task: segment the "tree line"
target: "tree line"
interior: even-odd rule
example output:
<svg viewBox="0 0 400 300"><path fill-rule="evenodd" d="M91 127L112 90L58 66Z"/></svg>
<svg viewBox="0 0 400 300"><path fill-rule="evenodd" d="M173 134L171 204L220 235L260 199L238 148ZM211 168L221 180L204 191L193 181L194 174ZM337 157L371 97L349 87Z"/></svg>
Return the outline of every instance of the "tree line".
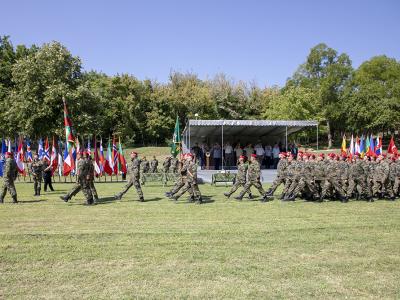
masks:
<svg viewBox="0 0 400 300"><path fill-rule="evenodd" d="M122 137L125 143L140 145L160 145L170 142L176 116L180 118L182 127L188 118L194 118L197 113L201 119L277 119L318 120L321 125L321 136L331 145L332 141L340 140L343 133L392 132L400 128L400 63L395 59L382 55L373 57L354 69L348 54L338 52L322 43L312 48L309 54L283 87L259 87L254 82L235 81L224 74L219 74L209 80L203 80L193 73L171 72L168 82L162 83L150 79L141 80L128 73L111 76L95 71L83 71L80 58L72 55L66 47L58 42L51 42L39 46L13 45L9 36L0 36L0 135L7 137L22 135L35 139L54 135L63 136L63 96L67 99L76 132L82 136L96 135L106 137L116 134ZM316 134L304 132L312 138Z"/></svg>

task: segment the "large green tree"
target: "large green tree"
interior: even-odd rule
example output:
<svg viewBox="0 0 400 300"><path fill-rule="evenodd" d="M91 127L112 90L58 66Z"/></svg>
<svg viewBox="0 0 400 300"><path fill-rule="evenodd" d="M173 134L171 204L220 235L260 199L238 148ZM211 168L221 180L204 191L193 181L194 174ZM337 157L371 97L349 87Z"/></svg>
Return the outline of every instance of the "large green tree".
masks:
<svg viewBox="0 0 400 300"><path fill-rule="evenodd" d="M335 50L322 43L312 48L304 64L302 64L292 77L288 81L286 87L293 86L300 86L312 89L314 91L323 121L326 123L328 135L328 146L332 147L332 134L335 130L340 128L344 118L343 108L340 104L340 100L344 87L352 72L352 67L350 59L346 53L340 54Z"/></svg>
<svg viewBox="0 0 400 300"><path fill-rule="evenodd" d="M345 109L347 118L347 125L350 130L363 132L368 131L375 131L398 130L400 126L400 63L393 58L389 58L385 56L376 56L365 62L355 71L345 90L343 97L343 102Z"/></svg>

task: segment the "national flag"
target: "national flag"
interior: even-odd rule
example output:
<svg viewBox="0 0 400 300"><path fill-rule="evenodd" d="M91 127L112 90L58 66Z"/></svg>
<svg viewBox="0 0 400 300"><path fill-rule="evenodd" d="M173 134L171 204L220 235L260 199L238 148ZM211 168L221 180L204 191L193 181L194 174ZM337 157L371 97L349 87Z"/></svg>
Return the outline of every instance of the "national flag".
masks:
<svg viewBox="0 0 400 300"><path fill-rule="evenodd" d="M113 166L113 172L116 176L117 175L119 170L118 169L118 151L117 146L115 141L115 137L113 137L113 146L112 150Z"/></svg>
<svg viewBox="0 0 400 300"><path fill-rule="evenodd" d="M113 173L113 167L112 163L113 163L112 153L111 149L110 140L108 142L107 152L107 156L105 161L104 170L108 175L112 175Z"/></svg>
<svg viewBox="0 0 400 300"><path fill-rule="evenodd" d="M10 152L14 152L12 150L11 141L9 138L8 141L7 147L8 147L7 151Z"/></svg>
<svg viewBox="0 0 400 300"><path fill-rule="evenodd" d="M359 154L358 155L361 153L360 150L360 139L357 135L356 137L355 144L355 154Z"/></svg>
<svg viewBox="0 0 400 300"><path fill-rule="evenodd" d="M0 159L0 174L1 178L3 175L3 171L5 159L5 154L7 151L6 141L3 138L2 140L1 152Z"/></svg>
<svg viewBox="0 0 400 300"><path fill-rule="evenodd" d="M99 164L101 172L101 176L102 175L104 171L104 167L106 162L104 155L104 152L102 143L102 139L101 137L100 143L100 147Z"/></svg>
<svg viewBox="0 0 400 300"><path fill-rule="evenodd" d="M370 140L368 136L366 137L366 141L365 154L369 156L370 154Z"/></svg>
<svg viewBox="0 0 400 300"><path fill-rule="evenodd" d="M18 170L19 173L25 176L26 175L25 170L24 160L23 145L22 138L20 138L18 146L18 148L16 156L16 162Z"/></svg>
<svg viewBox="0 0 400 300"><path fill-rule="evenodd" d="M387 153L390 154L398 154L398 151L394 141L394 139L392 135L388 148Z"/></svg>
<svg viewBox="0 0 400 300"><path fill-rule="evenodd" d="M72 153L73 149L68 150L66 144L64 151L64 156L63 171L63 175L66 176L70 174L75 168L74 160L72 156Z"/></svg>
<svg viewBox="0 0 400 300"><path fill-rule="evenodd" d="M50 162L50 152L48 138L46 137L45 145L44 147L44 151L43 158L48 161Z"/></svg>
<svg viewBox="0 0 400 300"><path fill-rule="evenodd" d="M177 116L174 130L171 147L171 151L170 149L171 155L173 155L175 158L181 151L181 140L180 133L179 120L178 116Z"/></svg>
<svg viewBox="0 0 400 300"><path fill-rule="evenodd" d="M87 147L86 151L91 155L92 155L91 148L91 142L89 136L88 138Z"/></svg>
<svg viewBox="0 0 400 300"><path fill-rule="evenodd" d="M64 118L65 134L67 146L67 147L68 152L75 142L74 131L71 118L69 116L67 105L65 98L63 98L64 110Z"/></svg>
<svg viewBox="0 0 400 300"><path fill-rule="evenodd" d="M80 144L79 138L77 136L75 141L76 149L76 153L81 153L82 151Z"/></svg>
<svg viewBox="0 0 400 300"><path fill-rule="evenodd" d="M40 160L42 160L44 155L43 142L43 141L41 138L38 143L38 151L37 153Z"/></svg>
<svg viewBox="0 0 400 300"><path fill-rule="evenodd" d="M99 176L101 175L101 170L100 166L98 150L97 145L96 136L94 139L94 167L96 175Z"/></svg>
<svg viewBox="0 0 400 300"><path fill-rule="evenodd" d="M29 138L26 143L27 148L26 155L26 161L28 162L32 162L33 160L33 156L32 154L30 141Z"/></svg>
<svg viewBox="0 0 400 300"><path fill-rule="evenodd" d="M126 162L125 158L123 154L122 146L119 137L119 148L118 152L119 158L119 171L123 173L124 174L128 173L127 172Z"/></svg>
<svg viewBox="0 0 400 300"><path fill-rule="evenodd" d="M376 139L375 154L379 155L383 154L382 147L382 138L379 136L378 135Z"/></svg>
<svg viewBox="0 0 400 300"><path fill-rule="evenodd" d="M350 142L349 153L350 157L353 157L355 153L354 139L352 134Z"/></svg>
<svg viewBox="0 0 400 300"><path fill-rule="evenodd" d="M364 135L362 135L360 141L360 152L359 152L362 158L363 158L366 152L365 140Z"/></svg>
<svg viewBox="0 0 400 300"><path fill-rule="evenodd" d="M368 153L370 156L374 156L375 154L375 148L373 135L371 134L369 141L370 141L370 145Z"/></svg>
<svg viewBox="0 0 400 300"><path fill-rule="evenodd" d="M57 150L56 149L55 138L53 135L52 147L50 163L51 167L52 173L52 176L57 168L58 164Z"/></svg>
<svg viewBox="0 0 400 300"><path fill-rule="evenodd" d="M343 135L342 143L341 148L341 153L343 154L347 154L346 139L345 135Z"/></svg>
<svg viewBox="0 0 400 300"><path fill-rule="evenodd" d="M63 163L63 157L60 152L59 154L58 152L58 172L59 176L62 176L63 175L62 171Z"/></svg>

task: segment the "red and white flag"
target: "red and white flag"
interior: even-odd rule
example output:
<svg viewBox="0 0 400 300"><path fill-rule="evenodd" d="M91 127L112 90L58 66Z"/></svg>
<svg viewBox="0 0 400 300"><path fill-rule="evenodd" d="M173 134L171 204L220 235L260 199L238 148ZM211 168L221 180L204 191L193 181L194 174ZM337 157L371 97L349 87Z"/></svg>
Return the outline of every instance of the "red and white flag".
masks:
<svg viewBox="0 0 400 300"><path fill-rule="evenodd" d="M18 151L16 157L16 162L18 170L19 173L25 176L26 175L25 170L24 160L23 145L22 139L20 138L18 147Z"/></svg>

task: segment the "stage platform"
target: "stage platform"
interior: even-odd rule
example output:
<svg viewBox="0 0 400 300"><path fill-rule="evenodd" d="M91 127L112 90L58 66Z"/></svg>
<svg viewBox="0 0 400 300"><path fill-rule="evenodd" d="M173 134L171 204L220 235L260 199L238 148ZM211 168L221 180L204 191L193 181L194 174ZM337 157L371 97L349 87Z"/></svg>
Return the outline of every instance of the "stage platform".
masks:
<svg viewBox="0 0 400 300"><path fill-rule="evenodd" d="M212 176L213 174L221 172L219 169L219 171L215 170L200 170L199 168L197 175L200 183L211 183L212 181ZM277 170L275 169L270 169L266 170L261 170L262 174L261 181L264 183L272 183L275 178L276 178ZM237 173L237 170L229 170L224 172ZM225 184L223 183L218 183L221 184Z"/></svg>

